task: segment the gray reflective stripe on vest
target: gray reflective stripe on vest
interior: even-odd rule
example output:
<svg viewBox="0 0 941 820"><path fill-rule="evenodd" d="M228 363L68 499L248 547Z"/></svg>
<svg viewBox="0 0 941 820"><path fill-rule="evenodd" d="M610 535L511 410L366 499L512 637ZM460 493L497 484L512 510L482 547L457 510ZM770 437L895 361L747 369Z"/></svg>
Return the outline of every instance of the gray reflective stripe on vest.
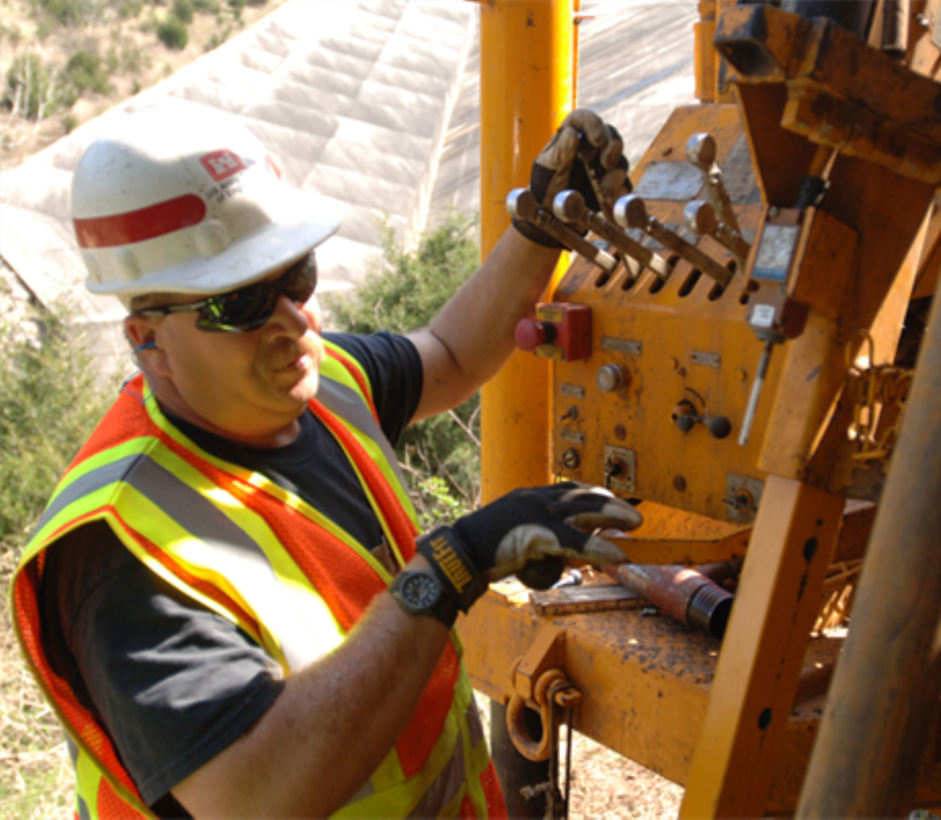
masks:
<svg viewBox="0 0 941 820"><path fill-rule="evenodd" d="M136 461L141 457L136 453L100 467L78 478L60 492L45 510L35 531L37 533L65 507L82 497L88 494L118 481L133 467Z"/></svg>
<svg viewBox="0 0 941 820"><path fill-rule="evenodd" d="M316 659L332 647L320 647L323 641L323 626L320 609L309 610L310 593L295 582L285 581L278 577L260 546L207 499L157 463L146 457L141 459L125 480L148 498L210 550L215 557L207 563L244 595L257 589L262 599L278 604L257 613L264 624L278 640L290 669L296 670Z"/></svg>
<svg viewBox="0 0 941 820"><path fill-rule="evenodd" d="M442 809L457 797L467 778L463 740L458 734L453 754L439 774L431 784L419 802L408 816L414 818L422 818L437 817Z"/></svg>
<svg viewBox="0 0 941 820"><path fill-rule="evenodd" d="M414 818L433 818L438 816L442 808L456 798L467 778L463 741L459 733L452 755L440 773L430 785L418 803L407 817ZM361 789L345 804L344 809L377 794L371 782L367 781Z"/></svg>
<svg viewBox="0 0 941 820"><path fill-rule="evenodd" d="M321 375L319 388L316 397L329 411L354 425L379 446L393 470L402 487L408 487L400 470L395 452L367 405L355 390L341 383Z"/></svg>
<svg viewBox="0 0 941 820"><path fill-rule="evenodd" d="M268 607L259 615L266 626L277 638L290 668L295 670L319 657L332 647L323 647L322 610L310 608L311 595L298 585L278 578L260 546L201 494L144 454L138 454L90 471L64 490L47 513L52 514L79 497L122 480L139 491L205 546L214 557L203 561L228 578L239 592L258 590L264 600L277 602L278 606Z"/></svg>

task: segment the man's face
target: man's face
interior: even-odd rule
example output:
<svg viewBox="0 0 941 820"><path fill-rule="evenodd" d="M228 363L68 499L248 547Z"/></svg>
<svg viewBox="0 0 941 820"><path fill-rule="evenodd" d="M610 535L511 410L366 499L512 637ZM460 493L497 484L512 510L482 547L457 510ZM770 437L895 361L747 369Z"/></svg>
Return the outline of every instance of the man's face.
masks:
<svg viewBox="0 0 941 820"><path fill-rule="evenodd" d="M321 336L321 311L315 295L305 304L297 304L281 293L272 316L260 329L241 333L207 332L197 328L195 312L174 313L158 319L143 316L129 317L129 322L148 323L157 346L141 361L147 371L157 377L157 396L170 412L222 436L257 446L282 446L295 438L297 431L297 420L319 387L319 367L325 353ZM136 338L129 323L128 331L138 344L146 338ZM277 280L280 271L269 278Z"/></svg>

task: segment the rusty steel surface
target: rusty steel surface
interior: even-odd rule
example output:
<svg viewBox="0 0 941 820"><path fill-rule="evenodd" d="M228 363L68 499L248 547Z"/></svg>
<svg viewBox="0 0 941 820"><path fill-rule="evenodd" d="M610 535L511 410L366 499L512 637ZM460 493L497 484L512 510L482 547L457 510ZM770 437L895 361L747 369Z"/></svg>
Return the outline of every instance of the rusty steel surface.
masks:
<svg viewBox="0 0 941 820"><path fill-rule="evenodd" d="M781 83L787 86L787 104L782 123L791 131L806 136L810 141L838 148L843 154L862 157L900 174L932 183L941 182L941 161L937 152L941 139L941 124L936 111L936 83L899 63L889 55L870 48L835 22L821 19L806 20L771 6L747 5L725 10L717 25L715 45L739 73L739 83Z"/></svg>
<svg viewBox="0 0 941 820"><path fill-rule="evenodd" d="M491 591L457 624L465 643L465 658L474 686L500 702L508 701L514 690L510 672L542 636L558 628L564 637L564 673L583 698L574 713L576 730L678 783L685 784L715 674L720 643L662 616L647 617L633 610L540 618L531 605L518 602L520 596ZM793 810L810 746L806 736L815 729L818 713L799 704L791 717L784 746L784 762L776 773L768 809ZM819 638L810 642L800 679L798 700L814 702L825 686L842 642L838 639ZM500 641L471 639L480 635L501 635Z"/></svg>

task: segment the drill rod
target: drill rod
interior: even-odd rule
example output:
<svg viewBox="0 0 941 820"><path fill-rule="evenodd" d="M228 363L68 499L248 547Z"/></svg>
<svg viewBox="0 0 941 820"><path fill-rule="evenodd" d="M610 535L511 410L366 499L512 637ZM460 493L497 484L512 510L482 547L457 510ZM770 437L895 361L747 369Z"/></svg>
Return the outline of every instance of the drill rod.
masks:
<svg viewBox="0 0 941 820"><path fill-rule="evenodd" d="M532 192L525 188L511 190L507 200L507 209L511 217L532 223L561 243L567 248L576 252L603 269L609 274L613 272L618 263L614 257L597 247L560 221L545 209L539 206Z"/></svg>
<svg viewBox="0 0 941 820"><path fill-rule="evenodd" d="M562 192L556 196L552 206L555 216L565 222L573 222L583 230L590 230L616 247L632 261L640 264L627 267L632 278L637 278L644 266L664 280L670 275L671 267L667 260L637 242L620 229L595 212L590 210L579 192L571 190Z"/></svg>

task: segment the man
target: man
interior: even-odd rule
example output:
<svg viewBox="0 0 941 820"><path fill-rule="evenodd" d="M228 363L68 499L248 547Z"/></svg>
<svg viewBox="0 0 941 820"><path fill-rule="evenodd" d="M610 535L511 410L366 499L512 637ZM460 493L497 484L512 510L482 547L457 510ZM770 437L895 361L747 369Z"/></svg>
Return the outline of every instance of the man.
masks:
<svg viewBox="0 0 941 820"><path fill-rule="evenodd" d="M315 248L339 226L315 199L287 188L260 143L241 127L216 120L168 123L156 112L133 114L130 126L89 146L73 181L73 217L92 292L116 294L130 311L124 326L145 377L130 382L62 479L14 579L14 611L24 648L68 732L77 774L79 817L390 816L501 816L505 810L480 731L453 624L495 578L549 568L559 555L608 564L621 558L616 547L588 533L599 527L634 528L641 519L630 505L603 493L567 485L518 491L452 524L421 536L390 445L408 423L460 404L497 371L513 349L513 330L545 288L559 252L550 238L528 226L508 230L488 259L427 329L405 336L323 334L317 301ZM626 184L618 134L588 112L574 112L534 165L533 187L542 202L571 184L578 145L595 146L601 186L613 198ZM591 202L593 186L583 173L580 184Z"/></svg>

